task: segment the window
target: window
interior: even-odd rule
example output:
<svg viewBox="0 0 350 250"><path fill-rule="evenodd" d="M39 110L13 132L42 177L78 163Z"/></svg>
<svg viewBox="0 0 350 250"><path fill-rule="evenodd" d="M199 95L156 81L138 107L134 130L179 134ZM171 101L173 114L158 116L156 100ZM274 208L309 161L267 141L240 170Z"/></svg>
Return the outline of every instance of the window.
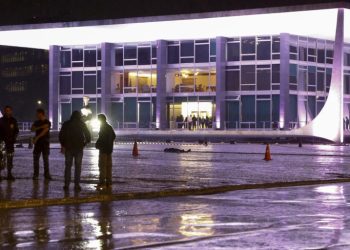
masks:
<svg viewBox="0 0 350 250"><path fill-rule="evenodd" d="M317 74L317 91L325 91L325 72L322 72L318 71Z"/></svg>
<svg viewBox="0 0 350 250"><path fill-rule="evenodd" d="M226 71L226 91L239 91L240 89L240 82L239 84L240 72L237 70L233 71Z"/></svg>
<svg viewBox="0 0 350 250"><path fill-rule="evenodd" d="M270 128L271 124L271 110L270 105L271 107L271 101L269 100L257 100L257 110L256 114L257 118L257 127L260 128Z"/></svg>
<svg viewBox="0 0 350 250"><path fill-rule="evenodd" d="M290 45L290 53L297 53L297 47L292 45Z"/></svg>
<svg viewBox="0 0 350 250"><path fill-rule="evenodd" d="M350 75L344 75L344 94L350 94Z"/></svg>
<svg viewBox="0 0 350 250"><path fill-rule="evenodd" d="M317 62L320 63L325 63L325 50L323 49L318 49L317 52Z"/></svg>
<svg viewBox="0 0 350 250"><path fill-rule="evenodd" d="M85 50L84 53L84 66L87 67L96 67L96 60L97 62L96 55L96 50Z"/></svg>
<svg viewBox="0 0 350 250"><path fill-rule="evenodd" d="M332 70L331 68L326 68L326 86L329 87L330 87L331 80Z"/></svg>
<svg viewBox="0 0 350 250"><path fill-rule="evenodd" d="M246 38L242 38L242 54L254 54L255 52L255 37L244 37Z"/></svg>
<svg viewBox="0 0 350 250"><path fill-rule="evenodd" d="M251 84L255 84L255 65L242 65L241 68L241 83L242 85Z"/></svg>
<svg viewBox="0 0 350 250"><path fill-rule="evenodd" d="M150 65L151 63L151 48L149 47L144 48L144 47L142 48L138 48L138 64L141 65Z"/></svg>
<svg viewBox="0 0 350 250"><path fill-rule="evenodd" d="M350 54L349 53L345 53L344 60L344 65L346 66L350 66Z"/></svg>
<svg viewBox="0 0 350 250"><path fill-rule="evenodd" d="M150 63L154 64L157 64L157 49L156 45L152 45L151 51L152 53L152 62Z"/></svg>
<svg viewBox="0 0 350 250"><path fill-rule="evenodd" d="M309 117L310 115L309 120L313 119L316 115L316 97L314 96L308 96L307 99L308 105Z"/></svg>
<svg viewBox="0 0 350 250"><path fill-rule="evenodd" d="M279 53L280 51L280 38L278 37L273 37L272 40L272 52L275 53Z"/></svg>
<svg viewBox="0 0 350 250"><path fill-rule="evenodd" d="M194 60L193 57L191 58L181 58L181 61L179 62L184 63L193 63Z"/></svg>
<svg viewBox="0 0 350 250"><path fill-rule="evenodd" d="M83 106L83 99L81 98L72 98L72 111L80 111Z"/></svg>
<svg viewBox="0 0 350 250"><path fill-rule="evenodd" d="M299 85L298 90L301 91L306 91L307 89L307 77L308 71L304 68L299 68L298 79L299 77L298 82L298 87Z"/></svg>
<svg viewBox="0 0 350 250"><path fill-rule="evenodd" d="M314 48L308 48L308 61L311 62L316 62L316 49Z"/></svg>
<svg viewBox="0 0 350 250"><path fill-rule="evenodd" d="M272 67L272 83L280 83L280 65L278 64L273 64Z"/></svg>
<svg viewBox="0 0 350 250"><path fill-rule="evenodd" d="M96 88L97 90L96 81L96 75L85 75L84 78L84 94L96 94Z"/></svg>
<svg viewBox="0 0 350 250"><path fill-rule="evenodd" d="M258 69L257 72L257 90L270 90L271 88L271 73L270 69Z"/></svg>
<svg viewBox="0 0 350 250"><path fill-rule="evenodd" d="M65 121L69 120L72 112L71 103L61 103L61 122L65 122Z"/></svg>
<svg viewBox="0 0 350 250"><path fill-rule="evenodd" d="M199 44L195 46L196 51L195 52L195 62L198 63L202 63L209 62L209 44Z"/></svg>
<svg viewBox="0 0 350 250"><path fill-rule="evenodd" d="M97 88L101 88L101 70L98 70L97 73Z"/></svg>
<svg viewBox="0 0 350 250"><path fill-rule="evenodd" d="M333 62L333 50L329 49L327 49L326 52L326 63L328 64L332 64Z"/></svg>
<svg viewBox="0 0 350 250"><path fill-rule="evenodd" d="M309 66L308 69L308 85L312 85L315 86L316 84L316 67L314 66Z"/></svg>
<svg viewBox="0 0 350 250"><path fill-rule="evenodd" d="M115 65L118 66L123 66L124 57L123 56L123 48L117 48L115 54Z"/></svg>
<svg viewBox="0 0 350 250"><path fill-rule="evenodd" d="M60 54L60 60L61 68L70 68L71 66L71 51L61 51Z"/></svg>
<svg viewBox="0 0 350 250"><path fill-rule="evenodd" d="M179 62L179 46L168 46L168 64L178 64Z"/></svg>
<svg viewBox="0 0 350 250"><path fill-rule="evenodd" d="M299 49L299 60L303 61L307 61L307 51L306 47L300 46Z"/></svg>
<svg viewBox="0 0 350 250"><path fill-rule="evenodd" d="M241 96L241 100L242 106L241 111L242 109L242 122L255 122L255 96Z"/></svg>
<svg viewBox="0 0 350 250"><path fill-rule="evenodd" d="M83 49L73 49L72 52L72 60L75 61L83 61Z"/></svg>
<svg viewBox="0 0 350 250"><path fill-rule="evenodd" d="M83 72L79 71L73 71L72 74L72 88L83 88Z"/></svg>
<svg viewBox="0 0 350 250"><path fill-rule="evenodd" d="M192 41L181 41L181 57L189 57L194 56L194 42Z"/></svg>
<svg viewBox="0 0 350 250"><path fill-rule="evenodd" d="M272 121L274 122L279 121L280 101L280 96L278 95L272 95Z"/></svg>
<svg viewBox="0 0 350 250"><path fill-rule="evenodd" d="M132 46L128 45L129 46L125 46L124 49L124 59L136 59L137 55L137 53L136 46Z"/></svg>
<svg viewBox="0 0 350 250"><path fill-rule="evenodd" d="M210 42L210 56L216 56L216 41L215 39L211 39Z"/></svg>
<svg viewBox="0 0 350 250"><path fill-rule="evenodd" d="M257 48L257 59L260 60L270 60L271 58L271 42L269 41L258 41Z"/></svg>
<svg viewBox="0 0 350 250"><path fill-rule="evenodd" d="M240 61L240 44L238 43L228 43L227 46L227 61Z"/></svg>
<svg viewBox="0 0 350 250"><path fill-rule="evenodd" d="M297 65L294 64L290 64L290 73L289 82L292 83L297 83Z"/></svg>
<svg viewBox="0 0 350 250"><path fill-rule="evenodd" d="M98 52L97 55L97 60L101 61L102 60L102 56L101 49L98 49L97 52Z"/></svg>
<svg viewBox="0 0 350 250"><path fill-rule="evenodd" d="M60 95L70 95L71 93L71 76L60 76L60 86L59 84L60 90Z"/></svg>

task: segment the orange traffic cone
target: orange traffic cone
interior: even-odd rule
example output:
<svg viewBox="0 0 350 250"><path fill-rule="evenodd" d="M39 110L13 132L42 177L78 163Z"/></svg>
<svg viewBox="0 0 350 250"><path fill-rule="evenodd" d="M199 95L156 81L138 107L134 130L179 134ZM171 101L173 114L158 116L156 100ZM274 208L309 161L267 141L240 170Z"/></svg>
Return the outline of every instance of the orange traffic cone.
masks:
<svg viewBox="0 0 350 250"><path fill-rule="evenodd" d="M264 160L267 161L268 161L272 160L270 150L269 144L267 144L266 149L265 156Z"/></svg>
<svg viewBox="0 0 350 250"><path fill-rule="evenodd" d="M137 143L137 141L135 140L132 153L133 156L136 157L139 155Z"/></svg>

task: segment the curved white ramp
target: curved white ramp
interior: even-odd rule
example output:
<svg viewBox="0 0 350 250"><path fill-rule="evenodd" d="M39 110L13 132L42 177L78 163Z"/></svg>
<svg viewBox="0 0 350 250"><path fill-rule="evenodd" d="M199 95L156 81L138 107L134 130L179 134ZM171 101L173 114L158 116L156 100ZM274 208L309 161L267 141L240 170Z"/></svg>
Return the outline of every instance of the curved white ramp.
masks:
<svg viewBox="0 0 350 250"><path fill-rule="evenodd" d="M330 88L328 97L323 108L319 114L315 119L305 126L299 129L292 131L295 135L308 136L315 136L327 139L339 143L343 143L343 79L343 58L344 36L344 9L338 9L336 30L334 48L334 54L332 72Z"/></svg>

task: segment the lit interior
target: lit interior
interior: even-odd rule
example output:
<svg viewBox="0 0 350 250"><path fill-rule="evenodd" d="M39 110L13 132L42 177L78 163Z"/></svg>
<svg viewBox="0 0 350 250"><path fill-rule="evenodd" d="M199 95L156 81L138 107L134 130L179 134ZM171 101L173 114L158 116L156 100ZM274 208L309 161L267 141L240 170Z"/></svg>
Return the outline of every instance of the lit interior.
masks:
<svg viewBox="0 0 350 250"><path fill-rule="evenodd" d="M203 118L207 117L210 118L212 117L212 113L213 105L211 102L182 102L181 107L181 113L184 118L189 116L189 115Z"/></svg>
<svg viewBox="0 0 350 250"><path fill-rule="evenodd" d="M254 15L234 16L183 20L163 21L93 26L54 28L44 28L20 30L0 31L0 44L4 45L48 49L50 45L72 45L95 44L106 42L116 43L125 42L133 42L152 41L160 39L172 40L181 39L194 39L221 36L239 36L277 34L285 32L294 34L311 36L333 40L334 36L337 10L334 9L303 11ZM345 23L349 23L348 17L349 10L345 10ZM350 41L350 32L345 33L346 40Z"/></svg>

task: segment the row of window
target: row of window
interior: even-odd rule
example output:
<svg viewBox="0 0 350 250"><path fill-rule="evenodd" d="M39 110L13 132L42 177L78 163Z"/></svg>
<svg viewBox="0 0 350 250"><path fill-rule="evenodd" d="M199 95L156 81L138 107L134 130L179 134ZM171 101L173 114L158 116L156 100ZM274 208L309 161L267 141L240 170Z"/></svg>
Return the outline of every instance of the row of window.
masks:
<svg viewBox="0 0 350 250"><path fill-rule="evenodd" d="M290 46L290 59L293 60L306 61L311 62L315 62L325 64L332 64L333 62L333 50L329 49L318 49L314 48L298 47L291 45Z"/></svg>
<svg viewBox="0 0 350 250"><path fill-rule="evenodd" d="M332 70L331 68L318 67L312 66L305 66L293 64L290 64L290 75L289 80L290 84L290 89L293 90L309 91L313 92L318 91L328 91L330 86Z"/></svg>
<svg viewBox="0 0 350 250"><path fill-rule="evenodd" d="M72 72L61 72L60 78L59 91L60 95L81 94L97 94L101 92L101 71L74 71Z"/></svg>
<svg viewBox="0 0 350 250"><path fill-rule="evenodd" d="M226 66L226 91L243 91L266 90L279 90L280 76L280 64L274 64L270 65L268 64L266 65L252 65L230 66Z"/></svg>
<svg viewBox="0 0 350 250"><path fill-rule="evenodd" d="M82 67L94 67L101 66L101 50L99 49L92 49L72 48L74 49L62 50L60 52L60 62L61 68Z"/></svg>
<svg viewBox="0 0 350 250"><path fill-rule="evenodd" d="M83 98L73 98L65 100L61 100L60 105L60 121L61 123L69 119L73 111L78 111L82 109L84 105L83 100ZM101 112L101 98L90 98L89 102L89 106L92 112L93 116L95 116L99 113Z"/></svg>
<svg viewBox="0 0 350 250"><path fill-rule="evenodd" d="M201 63L216 62L216 42L215 38L210 40L192 40L178 41L168 42L167 53L167 60L168 64L191 63Z"/></svg>
<svg viewBox="0 0 350 250"><path fill-rule="evenodd" d="M115 66L123 66L142 65L146 65L157 64L157 52L156 45L147 45L149 46L141 45L125 45L123 46L117 47L115 50Z"/></svg>
<svg viewBox="0 0 350 250"><path fill-rule="evenodd" d="M39 65L28 65L24 66L8 67L3 67L0 72L1 77L9 78L14 77L23 77L35 74L46 74L48 71L48 65L46 64L41 64Z"/></svg>
<svg viewBox="0 0 350 250"><path fill-rule="evenodd" d="M266 36L268 37L252 37L232 38L227 41L226 50L226 57L227 61L242 61L259 60L263 60L280 59L280 37L272 37Z"/></svg>

